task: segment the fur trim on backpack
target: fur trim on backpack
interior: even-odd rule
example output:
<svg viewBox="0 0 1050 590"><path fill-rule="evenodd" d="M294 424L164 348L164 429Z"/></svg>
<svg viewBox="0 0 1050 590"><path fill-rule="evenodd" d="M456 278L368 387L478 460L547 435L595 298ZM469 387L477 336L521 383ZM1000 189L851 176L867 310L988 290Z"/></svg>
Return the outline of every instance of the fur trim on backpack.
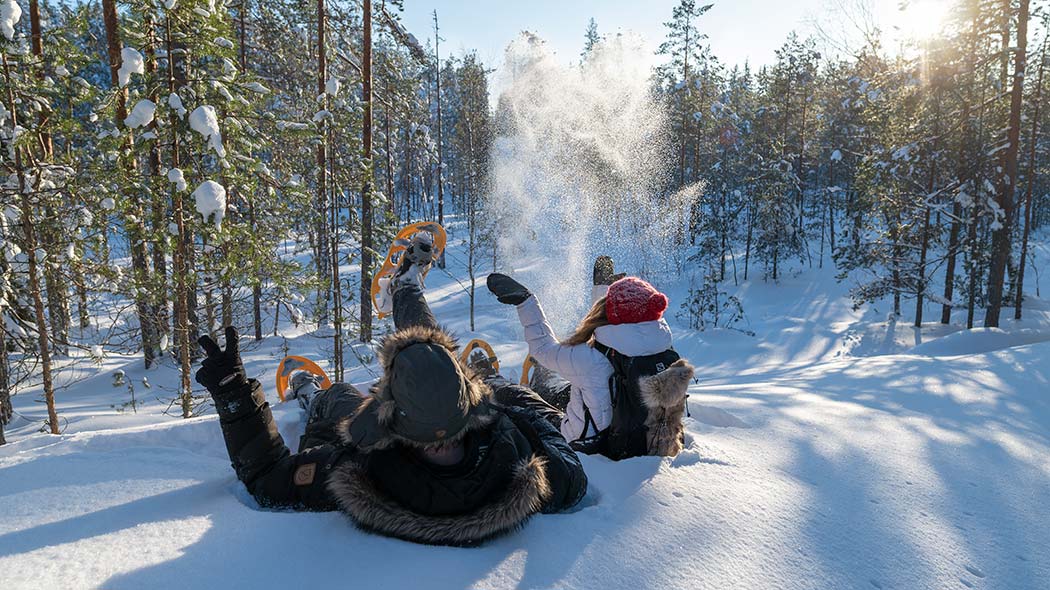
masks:
<svg viewBox="0 0 1050 590"><path fill-rule="evenodd" d="M370 396L362 403L354 417L361 413L371 404L377 404L377 415L381 425L388 426L393 420L397 407L390 389L393 363L398 353L412 345L421 343L436 345L446 349L455 360L460 373L466 382L465 394L460 401L462 408L470 413L466 426L443 442L453 442L460 439L468 432L483 428L491 424L497 417L488 405L491 396L491 389L482 379L460 361L458 353L458 341L442 329L423 326L413 326L390 335L383 340L378 351L378 355L383 371L381 378L370 388ZM427 446L401 436L387 429L382 439L366 448L360 447L362 451L378 450L388 447L396 441L406 445L421 448ZM336 432L345 444L354 444L348 428L354 418L346 418L336 426Z"/></svg>
<svg viewBox="0 0 1050 590"><path fill-rule="evenodd" d="M684 448L684 426L682 420L685 411L688 386L694 375L696 369L684 359L680 359L665 370L655 375L639 379L639 389L641 400L648 410L648 416L645 424L648 430L647 439L648 455L675 456Z"/></svg>
<svg viewBox="0 0 1050 590"><path fill-rule="evenodd" d="M523 525L530 516L540 511L552 493L546 470L546 460L534 455L529 459L524 459L516 466L514 475L505 492L500 498L468 514L440 516L429 516L416 513L395 502L378 489L355 462L349 461L333 472L328 481L328 488L342 509L362 528L408 541L427 544L464 546L475 545L482 541L514 530Z"/></svg>

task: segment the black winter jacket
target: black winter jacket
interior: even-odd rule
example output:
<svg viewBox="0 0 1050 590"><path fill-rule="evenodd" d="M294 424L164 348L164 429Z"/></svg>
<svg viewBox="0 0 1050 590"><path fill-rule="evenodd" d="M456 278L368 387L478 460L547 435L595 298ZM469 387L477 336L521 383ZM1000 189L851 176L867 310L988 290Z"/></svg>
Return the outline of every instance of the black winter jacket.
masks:
<svg viewBox="0 0 1050 590"><path fill-rule="evenodd" d="M341 432L347 424L306 433L303 450L293 455L280 436L259 382L252 380L242 387L215 398L227 449L237 475L262 507L326 511L341 510L362 528L411 541L431 544L472 545L519 527L535 512L555 512L572 507L584 496L587 480L577 456L561 435L550 423L530 409L498 406L492 401L490 416L463 436L468 458L455 467L438 467L422 461L415 450L394 442L381 450L361 452Z"/></svg>

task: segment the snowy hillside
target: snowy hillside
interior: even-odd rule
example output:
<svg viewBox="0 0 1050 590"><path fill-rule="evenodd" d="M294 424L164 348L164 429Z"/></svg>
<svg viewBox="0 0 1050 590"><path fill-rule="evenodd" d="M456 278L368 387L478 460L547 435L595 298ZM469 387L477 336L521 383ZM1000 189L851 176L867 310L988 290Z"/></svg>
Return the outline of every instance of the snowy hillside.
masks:
<svg viewBox="0 0 1050 590"><path fill-rule="evenodd" d="M582 505L572 514L535 516L522 531L475 549L425 547L362 533L340 515L262 511L233 476L214 414L183 421L167 409L178 374L171 365L147 373L153 388L145 389L139 359L108 358L102 367L85 363L62 379L84 378L58 393L59 413L69 420L61 437L35 433L46 411L31 391L15 396L16 419L0 452L0 574L5 588L282 588L343 586L365 588L901 588L1050 588L1050 362L1050 305L1033 301L1025 325L996 332L957 333L936 340L943 330L925 327L921 334L886 322L885 310L853 311L843 287L815 270L775 285L754 282L739 289L755 337L735 331L691 333L677 327L678 347L698 368L698 382L691 388L688 449L676 459L636 458L616 464L598 456L583 459L592 485ZM249 374L260 377L275 405L274 370L285 351L321 358L326 340L289 330L288 336L243 345ZM462 250L450 251L449 274L431 273L428 294L439 317L466 339L468 298L457 280L465 277ZM511 375L525 354L513 312L479 291L479 335L491 340ZM284 438L294 444L302 427L299 409L291 404L275 408ZM112 372L124 369L142 405L132 412L127 386L114 387ZM374 368L356 366L351 379L362 387L373 379Z"/></svg>

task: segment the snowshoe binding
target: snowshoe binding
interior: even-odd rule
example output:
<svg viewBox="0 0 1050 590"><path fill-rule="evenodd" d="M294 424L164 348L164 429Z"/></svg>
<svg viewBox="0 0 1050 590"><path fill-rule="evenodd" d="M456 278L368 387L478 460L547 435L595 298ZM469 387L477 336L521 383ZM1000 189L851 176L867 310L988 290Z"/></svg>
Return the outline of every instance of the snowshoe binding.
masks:
<svg viewBox="0 0 1050 590"><path fill-rule="evenodd" d="M423 288L423 282L434 261L440 258L445 248L447 236L441 225L433 222L421 222L407 226L398 232L380 269L373 278L371 293L375 310L379 318L384 318L392 312L394 290L402 284L413 283Z"/></svg>
<svg viewBox="0 0 1050 590"><path fill-rule="evenodd" d="M469 368L484 379L489 379L499 375L500 365L498 358L491 347L486 341L479 339L474 339L465 346L460 357L462 362Z"/></svg>
<svg viewBox="0 0 1050 590"><path fill-rule="evenodd" d="M296 398L295 392L305 385L305 380L311 377L316 377L315 383L320 390L331 388L332 382L323 369L314 362L304 357L292 355L284 358L279 365L276 376L276 387L279 398L283 402L287 400ZM290 378L292 387L289 389ZM305 376L300 376L301 372Z"/></svg>

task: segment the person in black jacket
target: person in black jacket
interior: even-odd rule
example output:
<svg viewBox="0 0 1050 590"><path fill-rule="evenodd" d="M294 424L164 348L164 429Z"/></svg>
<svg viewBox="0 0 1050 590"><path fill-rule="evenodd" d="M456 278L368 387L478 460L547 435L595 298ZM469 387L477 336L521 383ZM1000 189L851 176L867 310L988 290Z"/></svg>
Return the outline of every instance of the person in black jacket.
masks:
<svg viewBox="0 0 1050 590"><path fill-rule="evenodd" d="M368 396L341 382L314 394L308 405L308 423L296 454L291 453L280 436L259 382L247 377L238 352L236 329L227 327L225 351L206 335L199 340L207 355L195 378L212 393L231 461L239 478L262 507L344 512L361 528L412 542L447 545L473 545L520 527L532 514L560 512L577 504L586 492L587 479L578 458L551 421L557 418L536 405L524 389L501 382L495 399L489 385L458 360L456 340L438 326L422 294L422 275L432 261L428 244L414 241L393 281L393 314L397 331L383 341L378 355L384 372Z"/></svg>

